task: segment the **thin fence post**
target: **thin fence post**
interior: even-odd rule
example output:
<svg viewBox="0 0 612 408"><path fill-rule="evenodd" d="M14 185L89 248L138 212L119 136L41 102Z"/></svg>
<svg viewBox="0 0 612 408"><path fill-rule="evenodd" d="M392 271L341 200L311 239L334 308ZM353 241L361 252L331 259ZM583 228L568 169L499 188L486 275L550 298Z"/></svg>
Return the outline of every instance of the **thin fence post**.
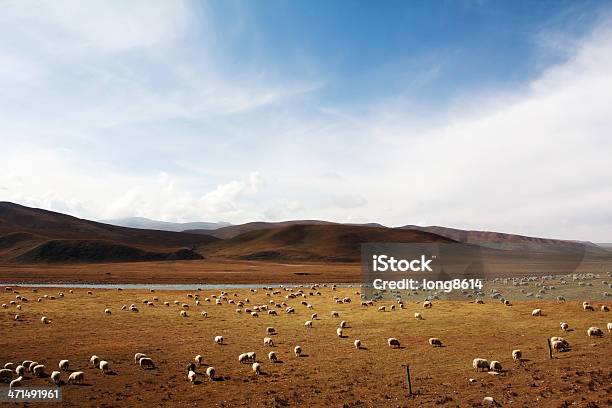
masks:
<svg viewBox="0 0 612 408"><path fill-rule="evenodd" d="M408 364L406 364L406 376L409 393L409 395L412 395L411 379L410 374L410 369Z"/></svg>
<svg viewBox="0 0 612 408"><path fill-rule="evenodd" d="M549 351L549 358L551 359L553 358L553 354L550 338L547 338L547 342Z"/></svg>

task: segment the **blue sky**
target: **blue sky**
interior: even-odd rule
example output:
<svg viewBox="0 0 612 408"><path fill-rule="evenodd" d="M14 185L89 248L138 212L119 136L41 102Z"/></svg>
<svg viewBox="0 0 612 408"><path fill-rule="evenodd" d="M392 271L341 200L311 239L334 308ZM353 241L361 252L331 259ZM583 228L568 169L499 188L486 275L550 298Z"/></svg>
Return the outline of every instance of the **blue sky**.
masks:
<svg viewBox="0 0 612 408"><path fill-rule="evenodd" d="M95 219L140 216L172 221L245 221L317 218L345 222L379 222L393 226L408 224L441 225L595 241L612 241L612 176L607 163L612 144L607 132L612 126L612 60L611 3L599 1L221 1L199 2L131 1L53 2L3 1L0 28L0 198Z"/></svg>

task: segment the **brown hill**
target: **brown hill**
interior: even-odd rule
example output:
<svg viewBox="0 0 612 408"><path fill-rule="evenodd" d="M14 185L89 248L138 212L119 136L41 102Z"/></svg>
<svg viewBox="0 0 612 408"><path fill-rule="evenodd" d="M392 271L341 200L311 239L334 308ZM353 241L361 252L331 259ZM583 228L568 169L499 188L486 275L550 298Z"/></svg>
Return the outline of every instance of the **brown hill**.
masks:
<svg viewBox="0 0 612 408"><path fill-rule="evenodd" d="M194 247L217 241L217 238L204 235L151 230L145 230L121 227L85 220L59 213L0 201L0 261L33 262L107 262L175 259L196 259L202 256L193 251Z"/></svg>
<svg viewBox="0 0 612 408"><path fill-rule="evenodd" d="M456 241L428 232L356 225L334 224L329 223L321 225L293 225L250 231L228 239L210 244L200 250L206 255L253 260L278 260L356 262L360 261L360 244L376 242L416 242L420 243L427 242L449 243Z"/></svg>
<svg viewBox="0 0 612 408"><path fill-rule="evenodd" d="M186 230L184 232L209 235L221 239L229 239L248 232L262 230L266 230L295 225L338 225L337 223L325 221L313 220L290 220L292 221L272 222L252 222L224 227L213 230L202 229Z"/></svg>

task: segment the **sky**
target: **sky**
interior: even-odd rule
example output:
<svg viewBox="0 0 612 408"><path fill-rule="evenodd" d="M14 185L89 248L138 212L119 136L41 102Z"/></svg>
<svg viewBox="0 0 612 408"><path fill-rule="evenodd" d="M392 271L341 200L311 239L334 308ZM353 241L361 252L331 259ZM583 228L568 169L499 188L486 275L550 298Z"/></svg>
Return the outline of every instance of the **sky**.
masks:
<svg viewBox="0 0 612 408"><path fill-rule="evenodd" d="M167 221L223 221L238 223L260 220L319 219L342 222L377 222L390 226L413 224L487 230L566 239L612 243L612 1L341 1L337 0L165 1L0 1L0 200L40 207L94 220L138 216Z"/></svg>

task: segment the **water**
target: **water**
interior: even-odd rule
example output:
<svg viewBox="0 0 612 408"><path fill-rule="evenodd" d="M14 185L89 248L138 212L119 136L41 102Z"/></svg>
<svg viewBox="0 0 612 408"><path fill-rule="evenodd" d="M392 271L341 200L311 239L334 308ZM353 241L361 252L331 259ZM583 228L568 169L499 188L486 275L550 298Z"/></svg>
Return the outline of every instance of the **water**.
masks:
<svg viewBox="0 0 612 408"><path fill-rule="evenodd" d="M93 283L78 283L74 284L68 283L43 283L29 282L12 283L0 282L0 286L21 287L46 288L64 288L87 289L115 289L120 288L126 290L132 289L137 290L148 290L152 289L157 290L173 290L177 291L188 290L196 290L199 288L203 290L238 289L260 289L264 287L309 287L313 284L297 284L293 283L289 284L275 283L247 284L239 284L235 283L229 284L115 284ZM336 283L336 287L348 287L359 286L359 284L340 284ZM320 287L325 284L319 284ZM327 284L328 287L333 284Z"/></svg>

